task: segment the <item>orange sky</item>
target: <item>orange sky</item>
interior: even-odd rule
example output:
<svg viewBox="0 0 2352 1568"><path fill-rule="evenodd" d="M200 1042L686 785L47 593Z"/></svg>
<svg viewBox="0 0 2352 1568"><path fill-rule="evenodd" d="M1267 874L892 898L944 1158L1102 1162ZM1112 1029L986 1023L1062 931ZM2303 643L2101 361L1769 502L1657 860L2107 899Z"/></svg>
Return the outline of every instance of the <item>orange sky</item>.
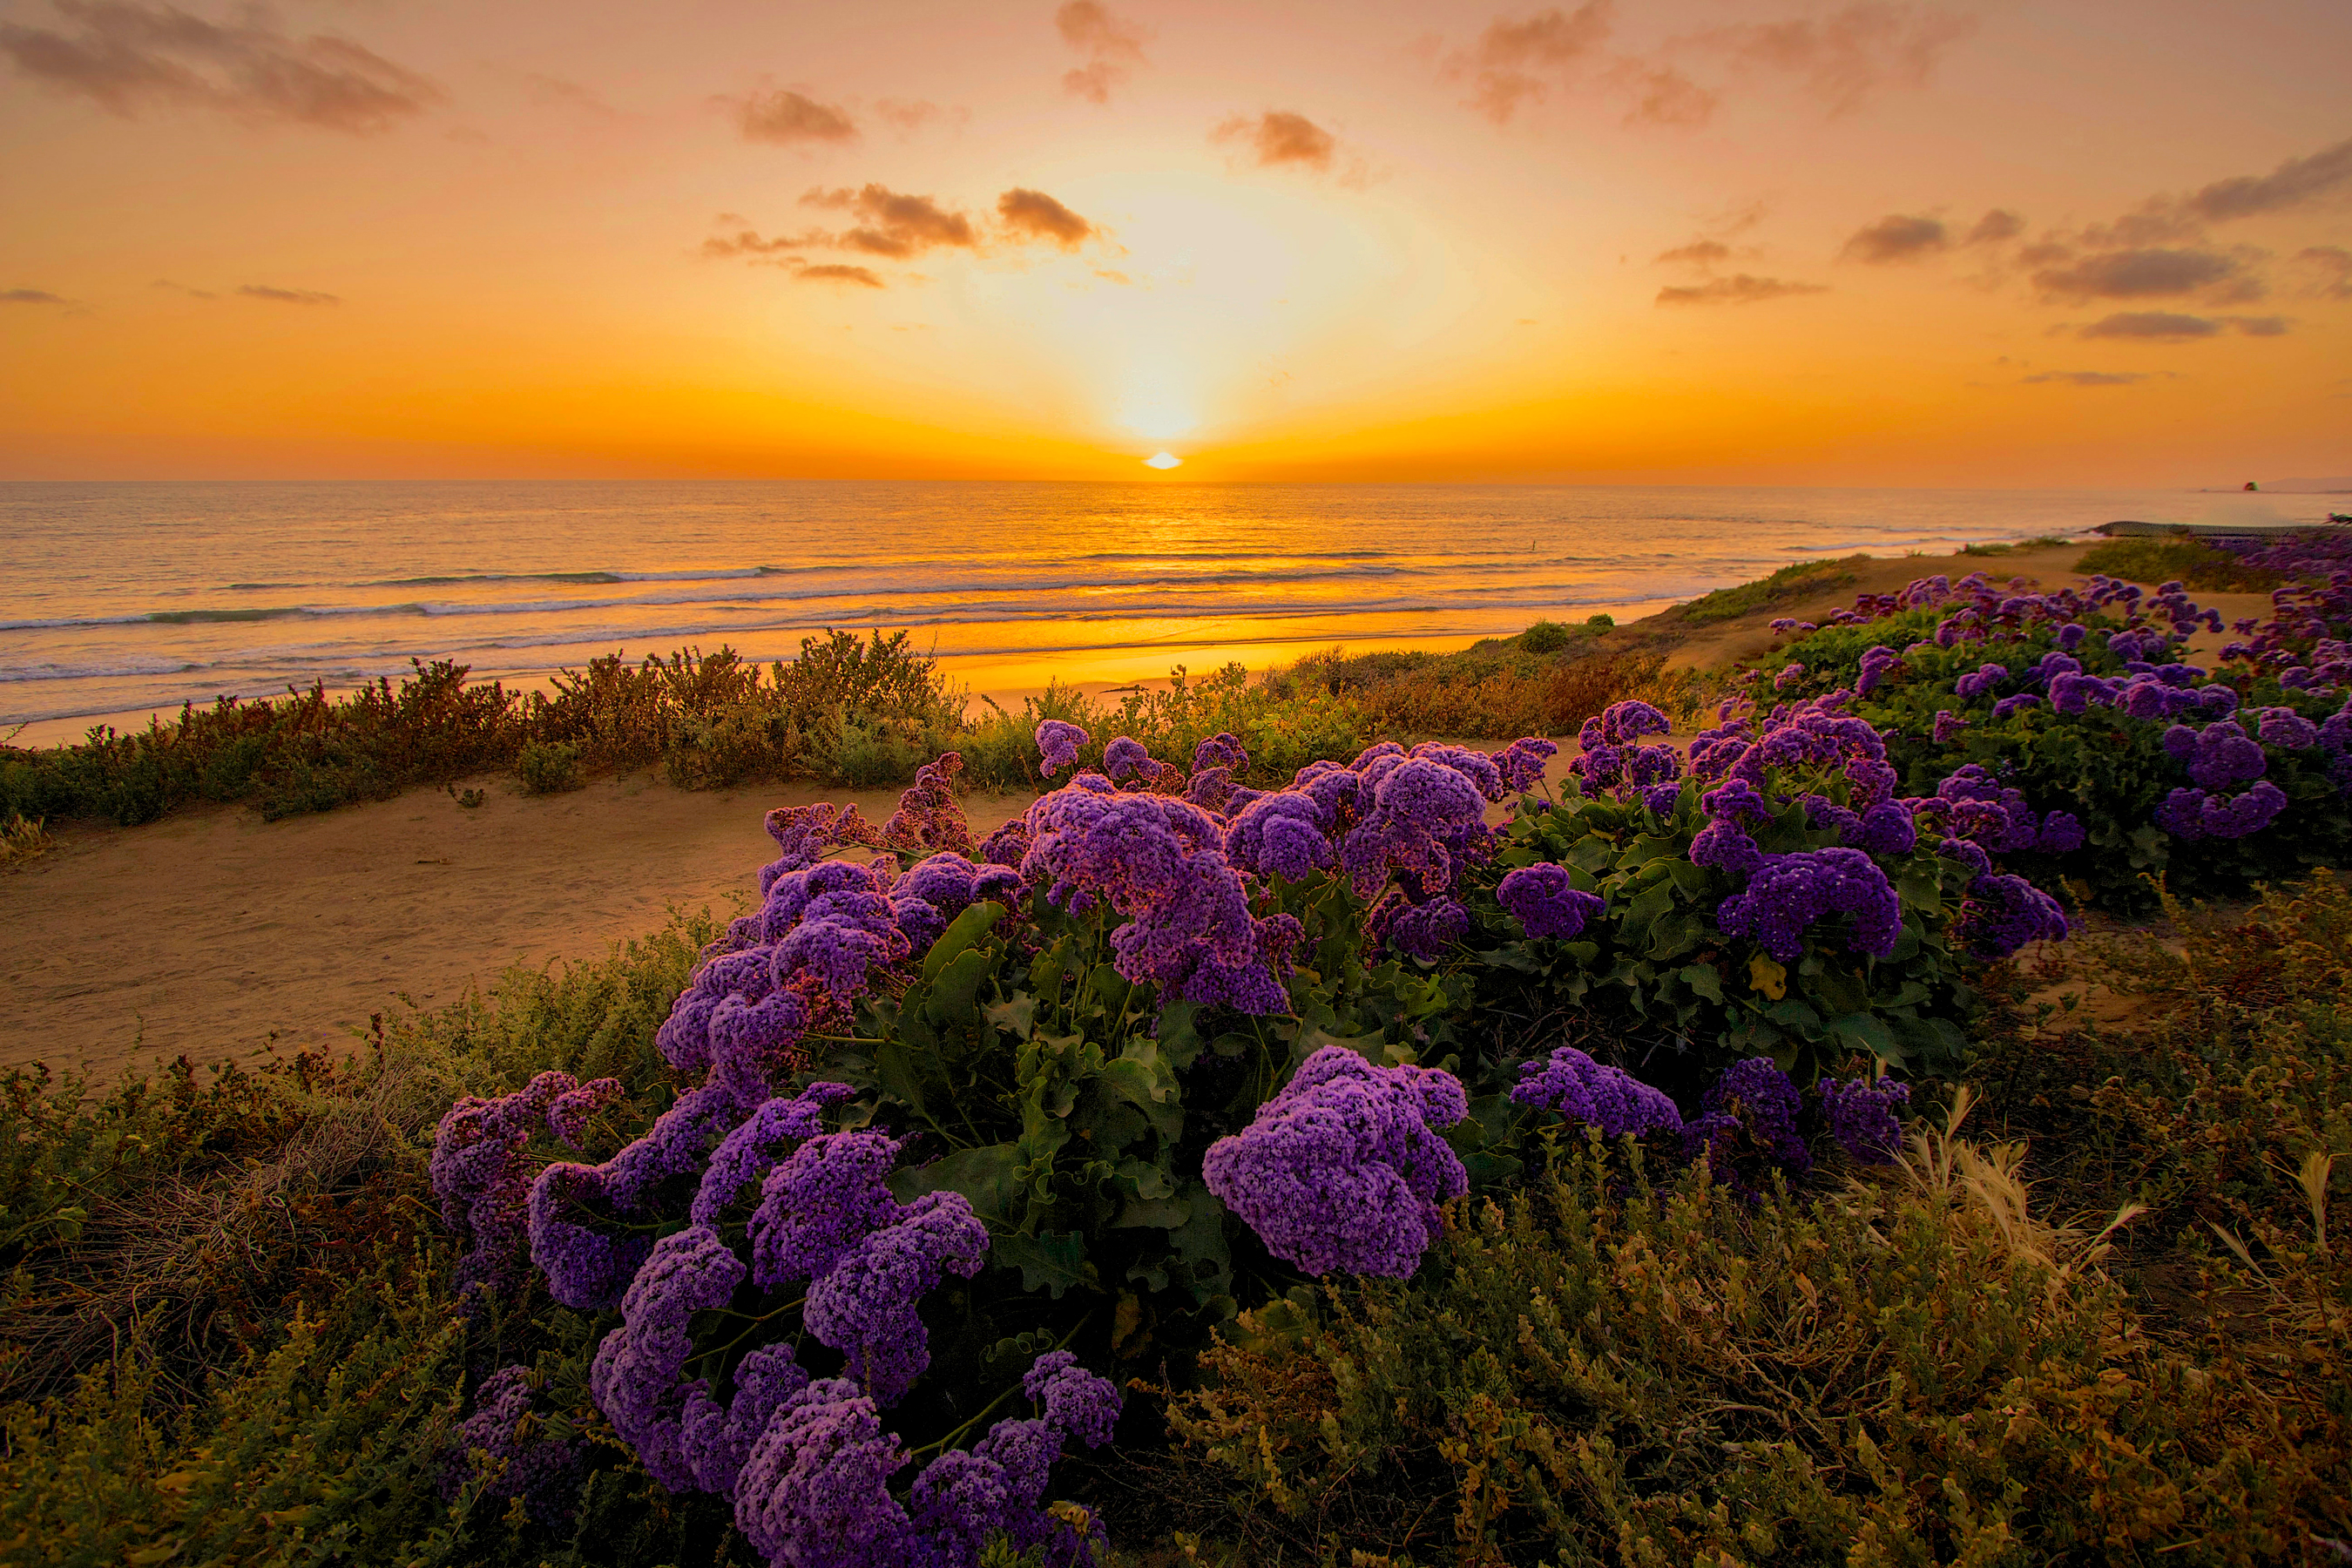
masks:
<svg viewBox="0 0 2352 1568"><path fill-rule="evenodd" d="M2352 6L2336 0L2090 0L1945 5L1887 0L1681 0L1542 9L1416 4L146 4L146 0L0 0L0 478L724 475L1137 478L1161 447L1186 459L1172 479L1426 479L2170 485L2352 471Z"/></svg>

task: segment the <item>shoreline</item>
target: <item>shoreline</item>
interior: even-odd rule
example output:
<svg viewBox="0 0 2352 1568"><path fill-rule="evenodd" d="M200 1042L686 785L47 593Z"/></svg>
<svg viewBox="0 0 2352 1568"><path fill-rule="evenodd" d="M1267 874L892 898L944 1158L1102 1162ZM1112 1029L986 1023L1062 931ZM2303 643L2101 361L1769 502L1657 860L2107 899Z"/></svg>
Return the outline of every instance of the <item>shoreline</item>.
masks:
<svg viewBox="0 0 2352 1568"><path fill-rule="evenodd" d="M474 775L487 800L475 810L430 787L269 823L242 805L194 805L137 828L81 822L57 828L58 847L0 877L0 939L15 957L0 973L0 1069L35 1063L105 1077L185 1054L197 1062L226 1060L268 1048L345 1047L375 1012L446 1005L472 987L487 990L509 965L592 959L659 927L672 905L730 915L774 850L761 823L771 805L853 800L877 823L894 809L898 789L845 791L801 783L687 791L643 769L558 795L526 795L510 773ZM2084 545L1990 554L1853 560L1853 580L1712 624L1688 626L1672 608L1610 634L1629 650L1661 649L1675 668L1719 668L1767 652L1774 616L1810 617L1936 571L2062 578ZM1018 813L1030 796L974 790L963 804L977 836ZM2226 617L2268 605L2263 595L2207 595ZM1556 778L1574 751L1570 744L1552 763Z"/></svg>

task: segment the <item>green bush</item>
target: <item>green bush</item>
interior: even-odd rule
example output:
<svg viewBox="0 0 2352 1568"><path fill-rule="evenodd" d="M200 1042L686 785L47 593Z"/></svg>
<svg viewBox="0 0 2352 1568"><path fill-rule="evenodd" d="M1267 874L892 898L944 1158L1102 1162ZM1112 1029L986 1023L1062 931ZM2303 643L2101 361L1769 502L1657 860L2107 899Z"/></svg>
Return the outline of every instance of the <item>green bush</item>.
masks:
<svg viewBox="0 0 2352 1568"><path fill-rule="evenodd" d="M526 793L536 795L567 792L583 787L586 781L581 769L579 746L565 742L548 742L526 741L517 759L517 772Z"/></svg>
<svg viewBox="0 0 2352 1568"><path fill-rule="evenodd" d="M2346 1401L2307 1397L2351 1373L2341 1331L2311 1347L2305 1390L2221 1356L2179 1352L2140 1334L2125 1293L2096 1268L2104 1238L2051 1226L2030 1213L2000 1153L1935 1138L1919 1140L1905 1179L1838 1195L1773 1192L1750 1206L1698 1173L1658 1182L1638 1158L1570 1142L1521 1195L1460 1206L1443 1258L1405 1285L1373 1280L1327 1292L1321 1321L1245 1336L1203 1357L1204 1385L1173 1400L1171 1425L1195 1454L1233 1477L1255 1508L1245 1540L1284 1539L1328 1563L1902 1563L2134 1560L2162 1548L2167 1562L2242 1563L2294 1556L2348 1525Z"/></svg>
<svg viewBox="0 0 2352 1568"><path fill-rule="evenodd" d="M2084 574L2101 574L2150 585L2177 580L2194 589L2210 592L2267 593L2288 580L2283 574L2246 564L2234 553L2184 532L2176 536L2117 538L2090 548L2075 563L2074 572Z"/></svg>

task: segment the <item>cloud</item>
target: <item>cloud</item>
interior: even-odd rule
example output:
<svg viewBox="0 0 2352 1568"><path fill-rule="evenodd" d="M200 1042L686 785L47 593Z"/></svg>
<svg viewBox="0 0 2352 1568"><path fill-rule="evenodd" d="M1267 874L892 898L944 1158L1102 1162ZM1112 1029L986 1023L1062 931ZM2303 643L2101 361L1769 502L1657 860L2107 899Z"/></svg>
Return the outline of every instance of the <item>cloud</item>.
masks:
<svg viewBox="0 0 2352 1568"><path fill-rule="evenodd" d="M543 106L561 105L577 110L598 119L614 121L624 121L631 118L605 101L586 87L565 79L543 73L525 72L520 78L534 101Z"/></svg>
<svg viewBox="0 0 2352 1568"><path fill-rule="evenodd" d="M438 85L346 39L320 34L297 39L277 29L259 10L246 11L236 24L217 25L170 6L150 6L121 0L55 0L58 13L79 30L71 32L0 22L0 49L22 73L61 91L85 96L125 118L161 105L209 109L247 121L299 123L358 134L380 132L446 100Z"/></svg>
<svg viewBox="0 0 2352 1568"><path fill-rule="evenodd" d="M2278 316L2238 316L2225 319L2243 335L2260 337L2284 336L2288 332L2290 323L2285 318Z"/></svg>
<svg viewBox="0 0 2352 1568"><path fill-rule="evenodd" d="M1238 114L1221 122L1209 133L1213 142L1245 144L1261 168L1298 163L1322 172L1330 169L1338 144L1335 137L1303 116L1293 112L1270 110L1255 119Z"/></svg>
<svg viewBox="0 0 2352 1568"><path fill-rule="evenodd" d="M903 133L909 133L935 121L946 119L960 124L969 118L969 110L959 109L951 111L927 100L908 101L886 99L874 103L874 113Z"/></svg>
<svg viewBox="0 0 2352 1568"><path fill-rule="evenodd" d="M2307 156L2285 160L2267 175L2232 177L2210 183L2180 201L2181 208L2201 219L2217 222L2289 209L2352 185L2352 138Z"/></svg>
<svg viewBox="0 0 2352 1568"><path fill-rule="evenodd" d="M2136 248L2090 255L2066 264L2042 268L2032 274L2033 284L2046 296L2080 300L2103 298L2127 299L2186 296L2229 282L2242 289L2253 281L2242 277L2239 259L2212 251L2172 248Z"/></svg>
<svg viewBox="0 0 2352 1568"><path fill-rule="evenodd" d="M780 89L764 96L755 93L740 99L720 100L736 110L740 131L745 140L784 146L810 142L844 142L856 140L860 134L855 122L841 107L821 103L796 90Z"/></svg>
<svg viewBox="0 0 2352 1568"><path fill-rule="evenodd" d="M26 288L0 289L0 303L11 304L57 305L60 306L70 305L71 301L48 290Z"/></svg>
<svg viewBox="0 0 2352 1568"><path fill-rule="evenodd" d="M1615 62L1603 76L1608 85L1628 95L1632 100L1625 116L1628 123L1696 128L1710 119L1722 100L1720 93L1699 86L1675 67L1629 58Z"/></svg>
<svg viewBox="0 0 2352 1568"><path fill-rule="evenodd" d="M2085 371L2040 373L2022 378L2024 384L2064 384L2090 387L2130 384L2149 379L2147 374L2137 373L2108 373Z"/></svg>
<svg viewBox="0 0 2352 1568"><path fill-rule="evenodd" d="M2219 335L2224 328L2221 321L2185 314L2154 311L2115 313L2078 330L2077 335L2092 339L2111 338L2164 342L2182 342Z"/></svg>
<svg viewBox="0 0 2352 1568"><path fill-rule="evenodd" d="M824 264L801 267L793 274L795 280L846 284L876 289L885 288L884 281L869 268L860 266L839 264Z"/></svg>
<svg viewBox="0 0 2352 1568"><path fill-rule="evenodd" d="M1526 101L1545 101L1551 85L1545 76L1559 77L1599 54L1614 26L1613 0L1585 0L1572 14L1551 8L1518 21L1498 17L1488 25L1473 50L1451 58L1444 69L1449 78L1469 77L1474 91L1466 104L1500 124L1508 123Z"/></svg>
<svg viewBox="0 0 2352 1568"><path fill-rule="evenodd" d="M240 296L272 302L309 306L337 305L342 302L340 297L331 293L304 289L293 289L266 285L244 284L235 291Z"/></svg>
<svg viewBox="0 0 2352 1568"><path fill-rule="evenodd" d="M996 209L1005 230L1016 237L1049 241L1065 249L1075 249L1084 241L1097 235L1096 226L1053 197L1043 193L1016 187L1002 194Z"/></svg>
<svg viewBox="0 0 2352 1568"><path fill-rule="evenodd" d="M1862 228L1848 239L1840 255L1866 263L1881 265L1912 260L1948 247L1950 242L1948 228L1939 219L1922 216L1889 215Z"/></svg>
<svg viewBox="0 0 2352 1568"><path fill-rule="evenodd" d="M852 212L864 222L845 231L831 235L813 234L803 238L804 244L850 249L900 259L940 247L974 248L979 243L979 234L967 216L940 207L932 197L894 192L871 182L858 190L814 188L800 198L803 205Z"/></svg>
<svg viewBox="0 0 2352 1568"><path fill-rule="evenodd" d="M1674 265L1689 265L1704 268L1729 260L1733 253L1730 247L1716 239L1701 238L1662 252L1653 258L1653 264Z"/></svg>
<svg viewBox="0 0 2352 1568"><path fill-rule="evenodd" d="M741 257L754 259L783 258L810 247L807 236L764 238L746 226L731 235L715 236L703 241L699 253L708 259L719 259ZM744 221L734 215L720 215L719 221L740 224Z"/></svg>
<svg viewBox="0 0 2352 1568"><path fill-rule="evenodd" d="M1098 104L1108 104L1112 89L1131 79L1132 68L1145 63L1143 46L1149 39L1148 32L1137 25L1118 19L1097 0L1068 0L1055 13L1055 26L1066 44L1082 57L1086 63L1066 72L1062 79L1066 91Z"/></svg>
<svg viewBox="0 0 2352 1568"><path fill-rule="evenodd" d="M171 279L158 279L152 283L151 287L182 293L194 299L205 300L217 300L216 292L198 289L182 284Z"/></svg>
<svg viewBox="0 0 2352 1568"><path fill-rule="evenodd" d="M1661 288L1654 302L1659 306L1721 305L1755 303L1777 299L1827 291L1826 286L1740 274L1692 286Z"/></svg>
<svg viewBox="0 0 2352 1568"><path fill-rule="evenodd" d="M2001 243L2023 234L2026 225L2022 215L2007 209L1995 208L1988 211L1969 232L1961 243L1969 246Z"/></svg>
<svg viewBox="0 0 2352 1568"><path fill-rule="evenodd" d="M2293 260L2320 279L2311 290L2322 298L2352 299L2352 250L2334 246L2307 247L2297 252Z"/></svg>
<svg viewBox="0 0 2352 1568"><path fill-rule="evenodd" d="M1780 22L1743 24L1709 30L1688 42L1726 55L1736 67L1775 70L1801 79L1805 89L1834 115L1853 112L1885 86L1924 86L1943 51L1975 33L1978 19L1968 14L1878 0L1861 0L1824 17L1801 16Z"/></svg>

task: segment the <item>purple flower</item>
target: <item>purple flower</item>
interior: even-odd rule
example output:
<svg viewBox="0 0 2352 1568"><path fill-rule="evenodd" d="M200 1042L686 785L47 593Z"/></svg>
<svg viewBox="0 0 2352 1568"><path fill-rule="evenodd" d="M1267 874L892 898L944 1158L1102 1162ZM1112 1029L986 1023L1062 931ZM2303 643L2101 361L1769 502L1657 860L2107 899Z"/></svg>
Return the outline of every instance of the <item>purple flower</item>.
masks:
<svg viewBox="0 0 2352 1568"><path fill-rule="evenodd" d="M1506 779L1496 761L1486 753L1443 742L1428 742L1413 746L1410 757L1439 763L1454 771L1471 782L1484 798L1490 801L1500 801L1507 791Z"/></svg>
<svg viewBox="0 0 2352 1568"><path fill-rule="evenodd" d="M969 826L954 797L953 777L964 765L960 752L948 752L919 769L914 783L901 794L896 811L879 830L882 842L894 849L969 852L972 847Z"/></svg>
<svg viewBox="0 0 2352 1568"><path fill-rule="evenodd" d="M1604 902L1600 897L1576 889L1567 868L1557 864L1544 863L1514 869L1504 876L1496 889L1497 902L1519 922L1529 939L1570 940L1580 934L1588 921L1602 913Z"/></svg>
<svg viewBox="0 0 2352 1568"><path fill-rule="evenodd" d="M2260 742L2264 745L2288 750L2301 750L2310 748L2317 742L2319 728L2289 708L2274 707L2261 710L2257 731Z"/></svg>
<svg viewBox="0 0 2352 1568"><path fill-rule="evenodd" d="M1890 647L1881 645L1870 648L1861 656L1855 690L1857 696L1869 696L1902 661L1902 656Z"/></svg>
<svg viewBox="0 0 2352 1568"><path fill-rule="evenodd" d="M883 1183L896 1164L899 1145L889 1135L871 1131L812 1135L767 1175L747 1231L752 1250L752 1279L769 1290L795 1280L823 1278L867 1235L893 1222L901 1210Z"/></svg>
<svg viewBox="0 0 2352 1568"><path fill-rule="evenodd" d="M1812 1158L1796 1127L1802 1100L1791 1079L1768 1058L1759 1057L1734 1063L1702 1097L1702 1117L1685 1125L1684 1138L1686 1158L1707 1154L1716 1176L1747 1192L1755 1190L1743 1168L1759 1160L1796 1174L1811 1169Z"/></svg>
<svg viewBox="0 0 2352 1568"><path fill-rule="evenodd" d="M1961 731L1969 727L1968 721L1958 717L1950 710L1938 710L1935 719L1932 731L1932 739L1939 745L1950 744L1958 739Z"/></svg>
<svg viewBox="0 0 2352 1568"><path fill-rule="evenodd" d="M1519 1069L1521 1081L1509 1092L1514 1102L1559 1111L1566 1120L1595 1126L1606 1139L1659 1131L1680 1132L1682 1121L1671 1099L1617 1068L1596 1063L1589 1055L1570 1046L1556 1047L1547 1061L1524 1063Z"/></svg>
<svg viewBox="0 0 2352 1568"><path fill-rule="evenodd" d="M2189 788L2173 789L2154 813L2157 826L2184 841L2210 837L2230 839L2243 837L2268 826L2288 803L2285 794L2265 778L2236 797Z"/></svg>
<svg viewBox="0 0 2352 1568"><path fill-rule="evenodd" d="M2070 853L2082 847L2086 840L2085 832L2078 819L2071 813L2053 811L2046 816L2035 847L2046 853L2060 854Z"/></svg>
<svg viewBox="0 0 2352 1568"><path fill-rule="evenodd" d="M735 1499L735 1521L753 1548L772 1563L797 1568L908 1568L911 1528L905 1508L889 1493L888 1481L908 1460L896 1436L884 1431L873 1400L847 1380L827 1379L808 1384L775 1412L742 1467Z"/></svg>
<svg viewBox="0 0 2352 1568"><path fill-rule="evenodd" d="M486 1496L521 1500L531 1520L544 1526L567 1521L575 1508L583 1460L580 1440L550 1438L532 1421L533 1396L528 1372L521 1366L506 1366L485 1379L476 1395L476 1411L460 1423L440 1490L446 1500L476 1472L475 1454L488 1462L481 1478Z"/></svg>
<svg viewBox="0 0 2352 1568"><path fill-rule="evenodd" d="M476 1290L502 1289L518 1276L527 1226L530 1174L525 1167L524 1152L532 1133L548 1125L550 1108L579 1087L572 1074L551 1070L538 1074L521 1090L496 1099L467 1097L456 1101L437 1126L428 1173L446 1226L468 1247L457 1274L461 1299Z"/></svg>
<svg viewBox="0 0 2352 1568"><path fill-rule="evenodd" d="M1600 715L1587 720L1580 731L1580 746L1590 748L1597 744L1623 745L1636 743L1642 736L1649 734L1669 735L1673 723L1659 709L1644 701L1628 700L1613 703Z"/></svg>
<svg viewBox="0 0 2352 1568"><path fill-rule="evenodd" d="M1802 956L1804 928L1832 914L1844 913L1853 917L1847 949L1884 958L1892 952L1901 931L1900 903L1884 871L1866 854L1853 848L1834 847L1768 858L1742 892L1724 900L1717 911L1717 922L1727 934L1751 936L1776 961L1789 964Z"/></svg>
<svg viewBox="0 0 2352 1568"><path fill-rule="evenodd" d="M2000 699L1993 706L1991 719L1997 722L2006 720L2017 712L2042 705L2042 698L2038 693L2024 692Z"/></svg>
<svg viewBox="0 0 2352 1568"><path fill-rule="evenodd" d="M606 1078L596 1079L556 1096L547 1113L547 1126L561 1141L576 1152L583 1150L587 1123L599 1112L620 1100L624 1089L618 1079Z"/></svg>
<svg viewBox="0 0 2352 1568"><path fill-rule="evenodd" d="M2068 921L2057 901L2018 876L1987 873L1973 879L1952 930L1952 939L1979 959L2005 958L2034 940L2063 940L2069 932Z"/></svg>
<svg viewBox="0 0 2352 1568"><path fill-rule="evenodd" d="M1235 867L1262 877L1276 877L1295 881L1334 864L1334 851L1327 832L1332 813L1306 791L1288 790L1266 794L1237 811L1224 835L1226 857Z"/></svg>
<svg viewBox="0 0 2352 1568"><path fill-rule="evenodd" d="M1156 765L1142 744L1129 737L1121 736L1111 741L1105 750L1104 772L1115 781L1139 774L1149 777L1156 775Z"/></svg>
<svg viewBox="0 0 2352 1568"><path fill-rule="evenodd" d="M1272 1254L1315 1275L1337 1270L1405 1278L1443 1229L1436 1205L1467 1191L1465 1168L1435 1130L1466 1115L1466 1098L1451 1074L1411 1068L1378 1068L1344 1047L1326 1047L1311 1056L1280 1093L1262 1105L1247 1130L1213 1143L1203 1160L1203 1174L1211 1192L1252 1227Z"/></svg>
<svg viewBox="0 0 2352 1568"><path fill-rule="evenodd" d="M1909 1102L1909 1087L1889 1078L1861 1077L1848 1081L1825 1080L1822 1085L1824 1116L1832 1136L1853 1159L1864 1163L1885 1163L1902 1145L1898 1110Z"/></svg>
<svg viewBox="0 0 2352 1568"><path fill-rule="evenodd" d="M1048 719L1039 723L1034 733L1034 740L1041 755L1040 773L1049 777L1065 768L1073 768L1076 765L1079 749L1089 742L1087 732L1075 725L1061 721Z"/></svg>
<svg viewBox="0 0 2352 1568"><path fill-rule="evenodd" d="M700 1489L713 1493L732 1494L751 1448L777 1410L809 1384L808 1373L796 1363L792 1344L781 1342L753 1349L735 1368L731 1398L723 1405L711 1397L698 1380L688 1385L685 1412L680 1422L679 1448Z"/></svg>
<svg viewBox="0 0 2352 1568"><path fill-rule="evenodd" d="M1097 1447L1109 1441L1123 1402L1115 1384L1078 1365L1075 1355L1066 1351L1053 1351L1038 1357L1023 1379L1024 1394L1043 1406L1044 1420L1090 1447Z"/></svg>
<svg viewBox="0 0 2352 1568"><path fill-rule="evenodd" d="M2266 770L2266 758L2260 743L2246 735L2243 730L2235 721L2220 721L2192 734L2192 754L2186 759L2190 780L2202 790L2218 793L2234 784L2260 778ZM2179 759L2180 753L2172 746L2172 736L2181 729L2178 726L2166 735L2167 750Z"/></svg>
<svg viewBox="0 0 2352 1568"><path fill-rule="evenodd" d="M1441 895L1416 905L1404 900L1401 890L1393 890L1366 923L1385 947L1425 962L1433 962L1466 932L1469 923L1467 910L1451 896Z"/></svg>
<svg viewBox="0 0 2352 1568"><path fill-rule="evenodd" d="M1989 694L1999 685L2009 679L2011 671L2004 666L1990 662L1980 665L1976 671L1962 675L1955 682L1955 694L1964 700L1972 700Z"/></svg>
<svg viewBox="0 0 2352 1568"><path fill-rule="evenodd" d="M622 1304L623 1325L605 1335L591 1365L590 1388L596 1404L658 1483L673 1491L691 1490L697 1483L680 1443L688 1387L681 1373L694 1348L687 1325L695 1313L726 1305L746 1275L742 1263L709 1227L696 1226L660 1239L631 1284Z"/></svg>
<svg viewBox="0 0 2352 1568"><path fill-rule="evenodd" d="M1192 763L1194 773L1222 767L1237 774L1246 771L1249 758L1239 739L1231 732L1221 731L1202 741L1196 746Z"/></svg>
<svg viewBox="0 0 2352 1568"><path fill-rule="evenodd" d="M855 1096L855 1089L845 1084L819 1081L792 1098L772 1098L720 1142L706 1168L689 1211L694 1224L717 1226L724 1213L742 1200L746 1188L763 1181L785 1152L785 1146L815 1137L822 1132L822 1114L826 1107Z"/></svg>
<svg viewBox="0 0 2352 1568"><path fill-rule="evenodd" d="M1522 736L1493 757L1508 791L1524 794L1541 781L1549 760L1557 754L1559 747L1549 740Z"/></svg>
<svg viewBox="0 0 2352 1568"><path fill-rule="evenodd" d="M918 1313L920 1301L948 1271L968 1278L982 1268L990 1247L987 1231L962 1194L936 1190L921 1195L886 1226L863 1236L808 1289L803 1321L814 1338L846 1355L848 1372L869 1389L877 1405L887 1406L901 1398L929 1364L928 1334Z"/></svg>
<svg viewBox="0 0 2352 1568"><path fill-rule="evenodd" d="M1341 843L1339 860L1360 895L1370 895L1393 869L1413 873L1427 886L1451 886L1461 861L1485 849L1489 835L1484 826L1484 800L1477 786L1459 771L1431 759L1407 758L1389 767L1373 789L1372 806Z"/></svg>
<svg viewBox="0 0 2352 1568"><path fill-rule="evenodd" d="M1785 691L1801 681L1806 672L1806 664L1797 661L1790 661L1775 676L1773 683L1776 690Z"/></svg>

